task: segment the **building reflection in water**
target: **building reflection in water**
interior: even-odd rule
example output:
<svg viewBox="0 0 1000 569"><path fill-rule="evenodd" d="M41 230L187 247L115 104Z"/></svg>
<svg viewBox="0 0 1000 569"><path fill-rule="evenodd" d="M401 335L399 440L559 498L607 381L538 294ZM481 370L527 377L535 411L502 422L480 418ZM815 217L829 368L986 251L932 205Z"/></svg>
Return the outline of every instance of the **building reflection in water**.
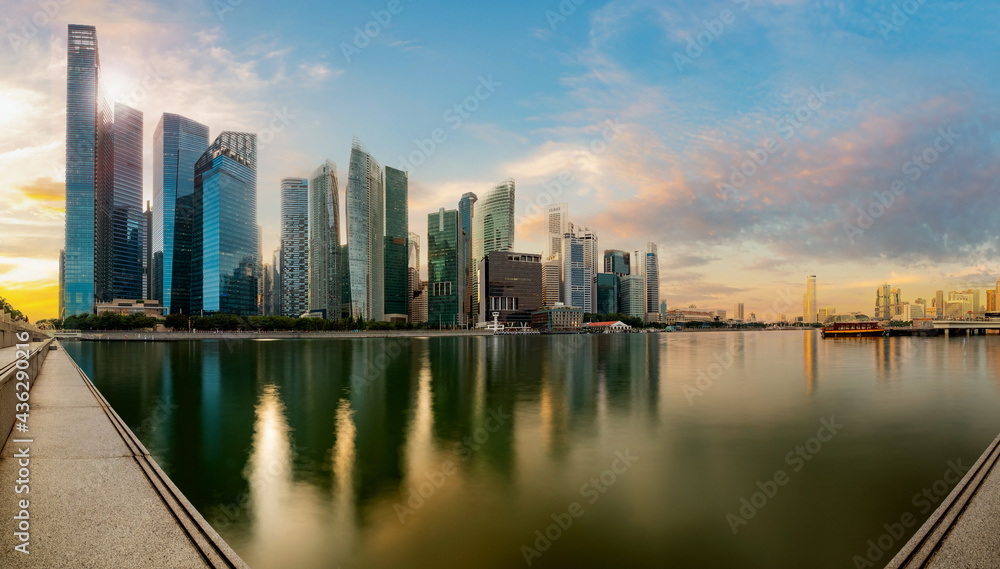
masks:
<svg viewBox="0 0 1000 569"><path fill-rule="evenodd" d="M249 484L254 523L254 532L259 543L284 535L284 510L288 505L292 475L292 456L288 425L284 415L284 405L280 399L278 386L264 385L256 407L252 449L246 474Z"/></svg>
<svg viewBox="0 0 1000 569"><path fill-rule="evenodd" d="M333 519L334 531L330 533L330 538L334 541L333 546L339 557L347 554L355 544L357 529L355 523L356 518L354 486L353 481L356 452L356 428L350 403L347 399L340 399L337 405L335 434L336 440L332 453L333 495Z"/></svg>
<svg viewBox="0 0 1000 569"><path fill-rule="evenodd" d="M806 396L813 396L816 385L818 370L817 351L819 334L808 330L803 336L803 361L806 392Z"/></svg>

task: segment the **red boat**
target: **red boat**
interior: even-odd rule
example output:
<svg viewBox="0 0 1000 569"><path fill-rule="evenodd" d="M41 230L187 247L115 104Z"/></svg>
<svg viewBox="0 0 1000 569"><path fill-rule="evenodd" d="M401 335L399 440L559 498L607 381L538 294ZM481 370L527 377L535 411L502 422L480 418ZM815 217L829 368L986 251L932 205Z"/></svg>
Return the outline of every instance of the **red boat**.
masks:
<svg viewBox="0 0 1000 569"><path fill-rule="evenodd" d="M888 333L879 322L869 322L841 322L833 323L833 325L822 328L821 334L824 338L829 337L879 337L884 336Z"/></svg>

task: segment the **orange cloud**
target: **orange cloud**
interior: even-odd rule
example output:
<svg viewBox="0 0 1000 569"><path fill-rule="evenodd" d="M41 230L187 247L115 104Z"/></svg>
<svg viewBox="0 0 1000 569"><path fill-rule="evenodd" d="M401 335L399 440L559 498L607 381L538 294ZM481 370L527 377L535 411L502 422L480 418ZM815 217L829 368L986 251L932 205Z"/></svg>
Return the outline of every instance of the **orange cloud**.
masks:
<svg viewBox="0 0 1000 569"><path fill-rule="evenodd" d="M19 310L27 316L32 323L41 319L56 318L58 310L58 281L41 280L28 282L6 283L0 291L0 296L4 297L15 309Z"/></svg>

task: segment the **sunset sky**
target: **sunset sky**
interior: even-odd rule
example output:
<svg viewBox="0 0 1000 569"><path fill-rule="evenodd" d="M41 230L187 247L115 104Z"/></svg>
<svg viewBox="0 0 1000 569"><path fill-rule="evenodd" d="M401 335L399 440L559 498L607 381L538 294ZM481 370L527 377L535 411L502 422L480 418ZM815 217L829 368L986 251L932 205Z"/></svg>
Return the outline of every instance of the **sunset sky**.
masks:
<svg viewBox="0 0 1000 569"><path fill-rule="evenodd" d="M901 288L903 300L933 297L933 291L993 286L1000 272L998 253L1000 149L999 5L995 3L797 0L678 2L625 1L461 3L420 0L327 3L228 0L181 2L54 0L55 17L44 16L42 2L5 2L0 63L0 293L35 320L56 315L58 266L64 222L66 24L96 25L104 84L111 94L145 112L145 194L152 199L152 133L162 112L179 113L210 126L210 139L224 130L259 132L258 217L264 229L265 261L278 244L280 178L307 175L327 157L337 163L342 200L352 136L358 135L381 164L410 170L410 228L426 243L426 215L511 176L517 182L517 250L542 252L544 224L533 203L569 202L571 220L598 232L600 248L637 249L654 240L660 251L661 296L671 305L730 310L737 301L759 314L791 295L782 312L798 317L807 274L817 274L819 307L872 312L876 287L884 281ZM419 166L402 164L436 130L445 135ZM44 25L24 27L33 16Z"/></svg>

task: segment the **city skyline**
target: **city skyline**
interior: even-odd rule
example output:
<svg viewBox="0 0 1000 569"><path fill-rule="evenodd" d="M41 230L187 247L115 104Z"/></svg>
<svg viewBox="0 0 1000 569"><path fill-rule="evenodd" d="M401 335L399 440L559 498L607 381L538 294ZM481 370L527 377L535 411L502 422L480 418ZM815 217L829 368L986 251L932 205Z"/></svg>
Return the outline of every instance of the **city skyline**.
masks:
<svg viewBox="0 0 1000 569"><path fill-rule="evenodd" d="M987 136L995 118L987 101L997 90L992 80L969 84L980 43L949 50L946 66L935 51L937 33L997 15L991 5L967 14L924 5L899 31L879 29L890 13L860 10L853 19L811 22L807 8L798 4L750 6L717 42L679 70L629 66L632 45L613 43L633 31L669 63L718 11L714 5L688 8L617 2L583 6L553 30L542 7L517 7L508 16L484 7L493 22L462 28L462 39L479 65L446 50L447 44L416 32L445 24L409 6L349 63L337 49L315 49L262 8L242 5L220 17L207 6L192 6L188 16L169 16L154 4L141 3L111 24L111 5L62 6L59 25L39 31L2 64L7 76L27 79L2 85L11 102L9 128L4 135L4 192L5 248L0 268L6 295L34 319L55 316L63 205L65 117L65 22L94 24L101 35L102 80L127 104L144 113L144 202L153 198L150 134L164 111L212 126L210 135L229 130L261 133L260 210L265 252L276 247L279 178L308 175L326 154L342 165L353 133L363 136L386 167L409 162L410 228L426 236L424 215L508 176L518 180L517 251L545 252L544 218L526 212L543 195L571 204L575 221L592 227L608 245L634 251L650 240L660 245L661 296L669 305L711 307L746 302L747 312L761 313L787 287L797 295L803 274L818 274L820 304L846 310L870 311L872 289L885 280L928 299L937 289L989 288L997 273L995 237L981 237L992 222L985 211L962 224L939 212L969 212L993 190L996 146ZM771 80L764 92L744 101L732 90L710 88L727 79L736 55L779 21L807 36L825 31L840 34L843 49L867 65L891 70L896 86L890 93L849 65L823 70L824 55L802 41L794 54L776 39L757 49L798 72L811 63L793 82L757 64L740 81L755 84ZM410 66L427 73L430 54L464 62L450 76L434 70L405 102L366 88L367 102L348 92L344 79L365 80ZM494 46L479 26L517 30L539 61L522 69L487 54ZM774 134L780 120L810 104L788 139L778 130L780 149L744 184L729 167L761 153L757 143ZM348 43L371 16L362 8L350 11L330 34ZM906 192L879 209L876 192L889 192L896 178L907 181ZM419 146L440 126L448 138L426 153ZM928 167L916 185L903 172L908 162ZM937 144L943 150L933 163L910 160ZM460 126L442 117L455 103L462 107ZM18 5L10 21L33 14L34 5ZM352 109L386 112L365 123ZM333 96L339 103L319 113L317 101ZM297 93L280 86L284 77L295 77ZM689 98L694 89L710 98L700 106ZM248 33L241 38L227 27L236 20ZM203 61L204 50L216 50L218 63ZM652 17L652 29L636 30L642 17ZM678 134L655 137L653 125ZM612 73L619 81L601 80L594 72ZM719 182L738 191L720 196ZM687 146L698 135L712 144ZM656 156L640 148L663 148ZM844 232L848 223L863 233ZM565 171L571 183L557 183ZM676 113L694 110L689 120Z"/></svg>

